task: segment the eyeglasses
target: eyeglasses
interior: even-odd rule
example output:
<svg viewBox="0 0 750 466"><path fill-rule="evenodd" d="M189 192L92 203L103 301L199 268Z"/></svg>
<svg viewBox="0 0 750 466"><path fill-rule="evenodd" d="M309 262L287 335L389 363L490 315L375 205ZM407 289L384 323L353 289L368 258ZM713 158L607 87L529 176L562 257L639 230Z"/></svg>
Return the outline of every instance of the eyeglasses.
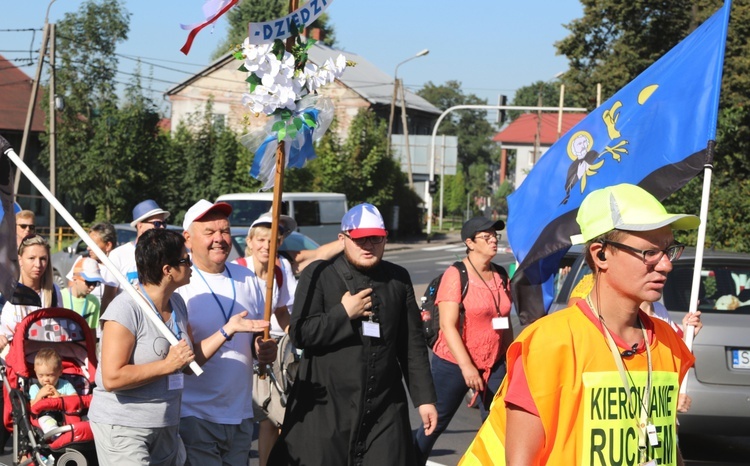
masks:
<svg viewBox="0 0 750 466"><path fill-rule="evenodd" d="M165 221L156 220L152 221L145 222L143 223L148 223L153 225L155 229L163 229L167 227L167 223Z"/></svg>
<svg viewBox="0 0 750 466"><path fill-rule="evenodd" d="M502 238L502 234L500 233L496 233L495 235L487 234L480 235L476 235L474 236L474 240L476 243L476 239L481 239L489 243L491 239L496 239L494 240L498 241Z"/></svg>
<svg viewBox="0 0 750 466"><path fill-rule="evenodd" d="M360 238L353 238L347 233L343 233L346 237L353 241L357 246L364 246L368 241L374 245L383 243L386 237L384 236L368 236Z"/></svg>
<svg viewBox="0 0 750 466"><path fill-rule="evenodd" d="M678 243L673 244L665 249L655 249L641 250L628 245L608 240L601 240L601 244L604 245L609 244L619 249L629 251L641 257L644 264L649 265L657 265L665 254L671 263L679 258L684 250L686 245Z"/></svg>
<svg viewBox="0 0 750 466"><path fill-rule="evenodd" d="M99 282L97 281L92 281L84 280L85 285L88 287L95 287L99 285Z"/></svg>
<svg viewBox="0 0 750 466"><path fill-rule="evenodd" d="M176 264L173 265L173 267L178 267L184 265L186 265L191 266L192 264L190 257L186 257L178 260Z"/></svg>
<svg viewBox="0 0 750 466"><path fill-rule="evenodd" d="M34 232L36 227L32 224L17 224L18 227L24 230L28 229L30 232Z"/></svg>

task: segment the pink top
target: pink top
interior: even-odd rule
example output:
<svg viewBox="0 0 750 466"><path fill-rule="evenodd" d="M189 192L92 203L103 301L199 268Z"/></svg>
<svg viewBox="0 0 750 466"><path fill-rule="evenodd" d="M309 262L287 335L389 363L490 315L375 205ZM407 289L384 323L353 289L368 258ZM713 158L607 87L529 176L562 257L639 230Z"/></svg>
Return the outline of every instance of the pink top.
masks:
<svg viewBox="0 0 750 466"><path fill-rule="evenodd" d="M511 307L511 302L510 290L504 286L503 279L497 272L493 270L493 280L485 282L480 278L471 273L471 268L469 264L469 284L466 296L463 300L465 312L462 339L474 364L479 371L484 371L483 375L485 379L489 376L490 370L501 356L500 348L502 339L502 329L494 330L492 324L492 319L496 317L508 317ZM451 265L444 274L436 298L436 305L444 301L449 302L461 303L461 291L460 271ZM457 365L456 360L449 348L442 332L440 332L433 350L436 355Z"/></svg>

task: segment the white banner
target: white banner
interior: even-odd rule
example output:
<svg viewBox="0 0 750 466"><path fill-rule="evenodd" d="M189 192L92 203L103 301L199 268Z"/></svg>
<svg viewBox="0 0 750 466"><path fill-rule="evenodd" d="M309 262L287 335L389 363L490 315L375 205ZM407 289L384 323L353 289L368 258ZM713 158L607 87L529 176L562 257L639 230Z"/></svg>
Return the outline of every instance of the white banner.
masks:
<svg viewBox="0 0 750 466"><path fill-rule="evenodd" d="M310 0L310 1L285 17L266 22L248 23L248 39L251 44L259 44L271 42L277 39L283 40L292 35L291 24L295 22L299 31L316 20L334 0Z"/></svg>

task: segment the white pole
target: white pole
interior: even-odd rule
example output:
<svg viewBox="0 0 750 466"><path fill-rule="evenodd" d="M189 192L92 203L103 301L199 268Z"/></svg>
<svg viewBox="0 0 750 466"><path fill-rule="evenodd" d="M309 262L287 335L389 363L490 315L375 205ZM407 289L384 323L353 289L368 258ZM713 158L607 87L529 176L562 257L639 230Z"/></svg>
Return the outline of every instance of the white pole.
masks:
<svg viewBox="0 0 750 466"><path fill-rule="evenodd" d="M689 306L688 311L691 313L697 312L703 258L707 225L707 220L711 181L712 175L713 149L715 142L709 141L708 148L707 161L704 167L704 180L702 190L701 206L699 215L700 219L696 248L696 253ZM688 325L684 330L684 341L689 350L692 351L694 335L694 326ZM685 378L680 388L680 393L687 393L687 378Z"/></svg>
<svg viewBox="0 0 750 466"><path fill-rule="evenodd" d="M122 285L122 289L126 292L140 305L143 312L157 327L171 345L175 345L179 342L172 332L144 299L129 282L74 218L51 193L33 172L19 157L11 147L4 152L9 158L31 182L81 238L95 253L100 260ZM195 375L200 375L203 371L197 363L194 361L189 364ZM0 143L2 147L4 139Z"/></svg>

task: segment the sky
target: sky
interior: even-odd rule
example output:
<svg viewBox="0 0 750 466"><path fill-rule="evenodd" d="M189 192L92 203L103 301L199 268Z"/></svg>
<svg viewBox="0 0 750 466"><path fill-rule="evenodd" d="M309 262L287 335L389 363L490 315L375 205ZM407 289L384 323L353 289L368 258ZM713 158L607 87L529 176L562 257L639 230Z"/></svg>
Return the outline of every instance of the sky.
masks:
<svg viewBox="0 0 750 466"><path fill-rule="evenodd" d="M409 89L416 91L428 82L439 85L451 80L460 81L464 95L473 94L495 105L501 93L511 97L516 89L540 80L553 80L555 75L567 69L567 58L556 55L554 44L569 34L563 25L583 15L580 0L533 0L519 1L497 0L329 0L327 12L335 30L336 47L360 55L388 74L393 75L397 65L427 48L430 53L398 66L398 75ZM178 26L202 21L203 0L128 0L123 4L131 15L129 39L117 48L120 55L118 81L128 82L136 61L125 57L141 57L143 75L154 77L143 85L152 89L158 101L163 102L163 92L210 64L210 56L226 35L227 23L224 18L199 33L188 56L179 52L188 34ZM15 0L10 8L11 0L0 0L2 12L0 16L0 54L11 60L29 75L34 76L48 0ZM81 0L52 0L49 20L54 23L80 7ZM7 30L37 28L37 32ZM160 105L168 113L168 104Z"/></svg>

